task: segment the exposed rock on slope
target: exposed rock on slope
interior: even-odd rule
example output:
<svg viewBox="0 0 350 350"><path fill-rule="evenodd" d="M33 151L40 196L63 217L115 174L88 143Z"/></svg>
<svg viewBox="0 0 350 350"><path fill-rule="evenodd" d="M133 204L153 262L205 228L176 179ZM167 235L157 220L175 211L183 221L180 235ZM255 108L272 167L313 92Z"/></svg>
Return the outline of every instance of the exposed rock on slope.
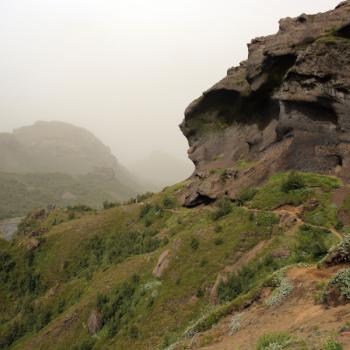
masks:
<svg viewBox="0 0 350 350"><path fill-rule="evenodd" d="M226 194L234 199L239 188L260 182L273 172L291 169L319 172L349 177L350 105L350 2L346 1L332 11L314 15L302 15L296 18L287 18L280 21L280 28L278 34L254 39L249 45L249 58L237 67L229 69L226 77L204 93L187 108L181 128L190 143L189 156L197 168L192 182L182 195L185 205L192 206ZM227 169L224 174L213 171L213 169Z"/></svg>

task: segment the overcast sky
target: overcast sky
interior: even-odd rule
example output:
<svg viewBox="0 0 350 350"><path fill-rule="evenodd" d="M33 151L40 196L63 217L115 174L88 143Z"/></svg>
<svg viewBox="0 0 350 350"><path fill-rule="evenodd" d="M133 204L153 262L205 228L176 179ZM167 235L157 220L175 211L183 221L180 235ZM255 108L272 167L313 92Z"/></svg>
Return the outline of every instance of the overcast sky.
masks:
<svg viewBox="0 0 350 350"><path fill-rule="evenodd" d="M35 120L57 120L69 122L89 129L111 148L115 154L125 165L156 150L168 152L186 159L187 142L178 129L184 110L189 103L217 81L225 76L227 68L237 64L248 56L246 44L254 37L275 33L278 29L278 20L284 17L333 9L341 0L236 0L10 0L0 0L0 131L9 131L20 126L32 124Z"/></svg>

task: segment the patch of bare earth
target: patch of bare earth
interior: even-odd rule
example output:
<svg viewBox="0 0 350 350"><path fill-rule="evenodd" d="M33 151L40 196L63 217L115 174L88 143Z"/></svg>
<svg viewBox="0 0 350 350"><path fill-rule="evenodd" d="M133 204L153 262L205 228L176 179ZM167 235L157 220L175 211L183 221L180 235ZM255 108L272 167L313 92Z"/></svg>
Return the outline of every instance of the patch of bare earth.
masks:
<svg viewBox="0 0 350 350"><path fill-rule="evenodd" d="M322 348L322 342L329 336L338 335L341 328L350 318L350 305L345 305L329 308L315 302L315 297L319 290L317 285L328 280L340 268L338 267L328 269L304 268L292 268L288 273L288 278L293 282L294 288L292 294L278 305L267 307L265 301L269 293L263 293L260 300L241 313L240 330L231 336L229 325L233 315L227 317L209 331L198 335L192 343L191 349L216 350L254 350L259 337L268 332L284 331L304 339L311 348L317 350ZM339 335L338 339L343 345L345 349L350 349L350 334L345 332Z"/></svg>

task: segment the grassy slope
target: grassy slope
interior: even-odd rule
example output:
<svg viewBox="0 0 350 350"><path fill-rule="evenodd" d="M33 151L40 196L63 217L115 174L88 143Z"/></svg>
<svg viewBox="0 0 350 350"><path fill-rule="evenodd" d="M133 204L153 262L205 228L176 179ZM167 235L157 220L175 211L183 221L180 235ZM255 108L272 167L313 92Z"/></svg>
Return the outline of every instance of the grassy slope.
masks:
<svg viewBox="0 0 350 350"><path fill-rule="evenodd" d="M281 174L274 177L240 208L228 203L229 209L223 212L222 207L180 208L175 202L176 191L180 185L169 188L145 201L150 207L144 211L145 204L126 205L97 213L85 213L72 220L53 226L53 216L65 216L60 211L53 213L40 225L51 228L39 239L43 242L29 257L26 248L28 237L21 237L11 244L1 241L0 254L7 252L17 265L6 275L3 268L0 272L3 282L0 292L1 299L0 340L5 338L16 322L21 330L11 349L84 349L159 349L183 339L183 334L192 325L192 333L208 329L222 317L241 305L250 298L272 272L286 265L304 261L314 264L338 238L328 231L312 230L312 242L302 230L295 227L291 230L281 227L277 215L273 209L284 204L298 204L307 202L313 199L318 201L318 205L307 211L304 221L313 225L331 227L335 225L334 207L330 200L331 193L340 184L339 180L310 174L303 175L306 187L287 193L280 190L287 175ZM105 325L96 337L89 337L86 325L90 313L96 306L97 295L101 293L111 300L126 281L133 285L135 291L124 298L119 307L127 310L111 336L111 319L105 316ZM233 267L262 240L268 243L250 259L246 260L247 269L241 277L244 287L237 296L228 288L224 288L220 295L222 302L219 306L211 306L209 293L218 275L227 267ZM151 274L161 252L169 248L172 252L169 266L158 282ZM24 280L29 270L32 275L40 274L40 284L33 289L30 283L20 283L23 290L22 295L13 296L13 289L18 290L18 282ZM271 254L281 249L291 252L287 258L271 258ZM320 211L328 211L334 214L314 223ZM140 277L135 282L129 282L135 273ZM313 241L319 241L321 246L314 247ZM134 237L132 242L127 240L130 235Z"/></svg>
<svg viewBox="0 0 350 350"><path fill-rule="evenodd" d="M55 204L59 206L75 205L81 203L95 207L100 207L105 200L125 200L135 194L130 189L126 188L115 179L105 179L93 174L75 177L69 175L56 173L48 174L14 174L0 173L0 219L22 216L34 208L44 207L50 204ZM64 193L69 193L70 197L64 197Z"/></svg>

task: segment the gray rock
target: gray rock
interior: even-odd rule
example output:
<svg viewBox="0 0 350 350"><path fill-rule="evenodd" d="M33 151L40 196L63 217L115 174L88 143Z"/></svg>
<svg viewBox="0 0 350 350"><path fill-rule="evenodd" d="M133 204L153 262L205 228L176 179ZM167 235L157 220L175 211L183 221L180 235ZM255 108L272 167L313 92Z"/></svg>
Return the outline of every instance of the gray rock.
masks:
<svg viewBox="0 0 350 350"><path fill-rule="evenodd" d="M248 46L249 52L248 60L241 63L239 67L229 69L226 77L193 102L185 111L185 118L180 127L189 142L190 147L189 156L196 168L192 181L180 196L184 204L188 206L199 205L208 199L214 199L224 195L234 199L243 187L259 184L276 171L286 171L292 169L330 174L335 174L346 179L350 179L350 2L346 1L334 10L314 15L303 14L296 18L287 18L280 21L280 27L277 34L254 39ZM218 183L216 175L209 171L214 168L227 168L236 171L236 175ZM203 188L203 173L206 184Z"/></svg>

